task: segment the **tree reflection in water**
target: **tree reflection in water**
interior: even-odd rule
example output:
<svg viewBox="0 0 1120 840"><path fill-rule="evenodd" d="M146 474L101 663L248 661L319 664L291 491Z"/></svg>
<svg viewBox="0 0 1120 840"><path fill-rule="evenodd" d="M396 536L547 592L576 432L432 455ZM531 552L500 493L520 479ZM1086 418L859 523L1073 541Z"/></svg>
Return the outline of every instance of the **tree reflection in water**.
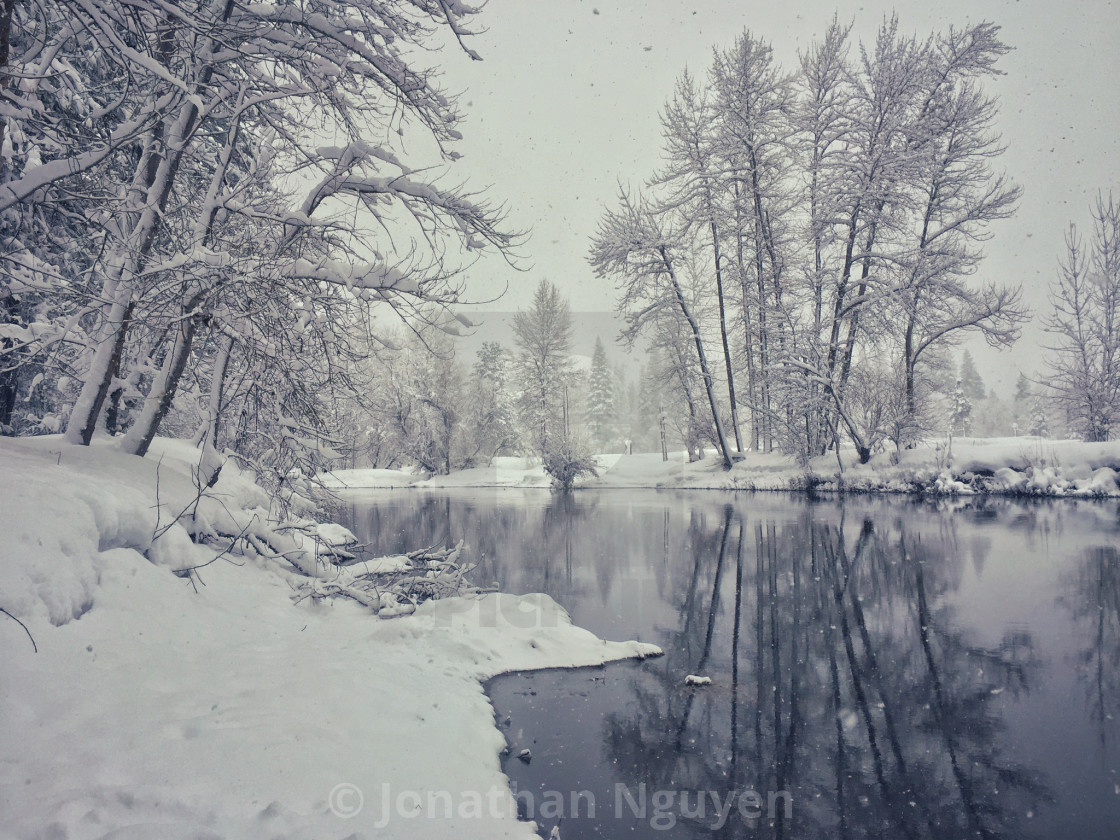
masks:
<svg viewBox="0 0 1120 840"><path fill-rule="evenodd" d="M952 561L940 540L895 529L882 534L865 518L856 529L805 519L793 525L755 524L751 541L744 540L745 526L728 508L719 529L717 552L697 551L679 608L679 624L666 636L667 657L652 667L661 677L655 688L635 680L636 709L608 717L606 733L616 766L633 771L626 782L656 788L733 791L749 786L760 792L790 790L798 806L789 822L781 809L755 826L733 814L721 837L1021 837L1019 819L1047 795L1039 776L1006 760L1001 745L1000 694L1027 692L1036 665L1029 633L1010 634L995 648L980 647L954 626L951 610L938 607ZM730 552L734 567L728 689L681 690L679 674L708 672L717 610L727 606L721 596L721 573Z"/></svg>
<svg viewBox="0 0 1120 840"><path fill-rule="evenodd" d="M1120 557L1112 546L1071 550L1103 529L1114 542L1115 526L1087 508L982 501L951 514L926 503L888 501L810 503L801 497L664 494L586 494L563 498L467 496L410 501L391 526L385 513L376 525L402 533L441 533L466 539L485 576L512 592L544 591L570 610L575 621L604 636L655 641L667 651L665 657L596 674L528 675L490 686L502 718L513 706L516 735L534 743L532 767L513 760L503 765L520 789L593 790L601 805L596 819L564 819L564 840L586 837L993 838L1105 836L1117 805L1095 799L1096 816L1072 812L1069 786L1093 767L1072 768L1035 747L1032 733L1088 731L1091 716L1107 767L1116 766L1115 722L1120 708ZM618 821L611 790L617 786L686 792L674 801L675 826L660 831L639 820ZM700 814L696 797L713 791L721 798L747 789L759 792L762 813L748 820L735 807L722 825L710 800ZM1054 680L1074 681L1073 666L1088 702L1083 721L1054 688ZM1022 604L1003 604L1009 581L1025 582ZM789 790L793 807L787 816L781 797L770 811L769 794ZM712 676L710 687L685 687L687 673Z"/></svg>
<svg viewBox="0 0 1120 840"><path fill-rule="evenodd" d="M1063 581L1065 590L1059 601L1070 611L1075 621L1084 629L1084 645L1077 653L1078 676L1086 691L1092 720L1097 724L1099 741L1102 749L1115 744L1120 716L1120 552L1113 544L1087 548L1069 576Z"/></svg>

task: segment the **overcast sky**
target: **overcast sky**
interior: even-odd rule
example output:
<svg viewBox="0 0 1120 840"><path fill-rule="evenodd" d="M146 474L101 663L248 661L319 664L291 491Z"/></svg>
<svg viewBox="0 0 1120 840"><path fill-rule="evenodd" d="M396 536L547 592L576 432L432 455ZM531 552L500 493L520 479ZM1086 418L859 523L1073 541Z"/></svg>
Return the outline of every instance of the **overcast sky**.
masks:
<svg viewBox="0 0 1120 840"><path fill-rule="evenodd" d="M884 16L897 11L903 31L924 34L987 19L1001 26L1001 38L1014 49L999 65L1006 74L988 87L1002 98L1002 134L1009 149L999 163L1026 190L1016 217L996 225L981 272L985 278L1022 284L1028 303L1041 310L1070 219L1087 226L1089 204L1099 188L1120 190L1120 5L1112 0L945 0L892 4L793 0L766 3L723 0L490 0L478 20L487 30L471 43L484 59L476 63L449 51L442 56L445 87L461 93L464 160L454 169L474 187L488 186L492 198L507 203L511 225L533 231L523 251L531 271L520 274L505 269L499 259L472 268L471 285L476 294L488 294L508 283L508 293L493 309L513 310L527 306L541 276L560 285L577 311L613 310L613 288L593 277L585 258L601 212L614 206L619 181L639 187L660 162L659 111L685 67L699 77L707 71L713 47L726 47L746 28L771 43L780 62L792 71L798 53L822 32L834 13L856 25L852 34L870 41ZM1019 366L1034 367L1043 335L1033 328L1012 354L974 354L991 385L1008 392Z"/></svg>

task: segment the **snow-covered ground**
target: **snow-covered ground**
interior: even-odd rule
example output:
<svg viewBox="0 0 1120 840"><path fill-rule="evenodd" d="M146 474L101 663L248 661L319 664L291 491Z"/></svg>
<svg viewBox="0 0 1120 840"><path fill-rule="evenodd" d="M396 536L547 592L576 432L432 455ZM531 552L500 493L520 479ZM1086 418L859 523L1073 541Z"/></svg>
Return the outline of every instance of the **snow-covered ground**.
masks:
<svg viewBox="0 0 1120 840"><path fill-rule="evenodd" d="M110 444L70 448L58 438L0 439L0 607L24 623L36 645L12 617L0 615L0 836L18 838L425 838L533 838L533 825L519 822L498 754L504 742L480 682L506 670L594 664L659 652L648 644L604 642L577 628L548 596L491 595L426 602L412 616L382 621L353 601L292 598L301 577L274 558L216 555L214 549L194 543L176 517L197 504L190 445L159 440L146 460L119 454ZM250 534L269 527L263 494L230 466L198 505L200 529ZM322 547L346 539L336 528L289 533L288 550L297 565L312 566ZM188 579L172 572L208 563Z"/></svg>
<svg viewBox="0 0 1120 840"><path fill-rule="evenodd" d="M659 454L599 455L599 477L580 479L578 486L606 488L693 488L779 490L800 489L903 492L962 494L978 492L1043 495L1120 496L1117 479L1120 468L1120 441L1105 443L1014 437L1010 438L962 438L931 443L903 451L895 464L890 453L876 454L867 465L858 464L853 450L842 451L839 464L835 454L813 459L807 469L799 466L792 458L775 453L748 452L730 471L723 470L714 454L696 463L688 463L683 452L672 453L666 462ZM479 487L549 487L550 481L536 458L498 457L490 467L471 469L434 477L406 470L338 470L323 477L324 483L335 488L411 487L430 488Z"/></svg>

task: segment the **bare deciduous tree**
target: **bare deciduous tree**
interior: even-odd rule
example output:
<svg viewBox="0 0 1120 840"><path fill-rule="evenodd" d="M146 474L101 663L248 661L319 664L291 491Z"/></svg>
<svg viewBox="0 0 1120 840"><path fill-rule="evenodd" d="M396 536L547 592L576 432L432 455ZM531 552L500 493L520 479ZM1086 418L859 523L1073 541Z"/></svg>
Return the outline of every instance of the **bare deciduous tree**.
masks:
<svg viewBox="0 0 1120 840"><path fill-rule="evenodd" d="M591 249L591 264L598 277L616 279L621 294L619 309L627 318L631 331L636 333L665 307L677 309L688 324L716 434L720 456L725 468L731 469L732 459L715 390L715 382L700 324L691 306L678 271L677 252L681 245L677 238L661 229L657 212L623 194L620 199L620 210L606 213L601 221Z"/></svg>
<svg viewBox="0 0 1120 840"><path fill-rule="evenodd" d="M1051 294L1053 309L1046 322L1047 329L1055 338L1049 361L1051 374L1045 385L1064 411L1070 425L1088 441L1108 441L1120 417L1120 207L1110 194L1107 199L1100 193L1094 206L1092 237L1087 247L1075 224L1071 224L1065 236L1065 250Z"/></svg>
<svg viewBox="0 0 1120 840"><path fill-rule="evenodd" d="M999 104L982 89L1006 50L993 23L981 23L921 38L903 33L894 17L885 20L873 42L849 50L849 30L834 20L821 41L802 54L798 75L789 76L778 66L768 45L748 32L714 55L706 86L683 75L662 119L667 165L650 183L650 197L641 208L628 203L603 219L590 258L599 274L620 277L621 305L635 328L650 321L662 306L677 305L692 325L705 384L724 366L732 400L751 408L751 444L767 449L778 443L804 457L821 454L849 436L863 462L881 445L888 426L894 438L919 434L926 387L941 355L969 333L980 333L994 346L1012 343L1026 314L1015 289L977 278L989 225L1012 214L1020 190L992 168L1004 147L993 128ZM720 343L707 343L690 295L679 294L678 266L695 265L706 279L695 288L719 313ZM724 437L716 399L708 397L719 439ZM742 344L733 354L730 335L741 330ZM896 373L879 369L884 358L900 368ZM909 417L898 416L899 393ZM738 286L739 300L731 301L728 289ZM745 377L746 388L729 386Z"/></svg>

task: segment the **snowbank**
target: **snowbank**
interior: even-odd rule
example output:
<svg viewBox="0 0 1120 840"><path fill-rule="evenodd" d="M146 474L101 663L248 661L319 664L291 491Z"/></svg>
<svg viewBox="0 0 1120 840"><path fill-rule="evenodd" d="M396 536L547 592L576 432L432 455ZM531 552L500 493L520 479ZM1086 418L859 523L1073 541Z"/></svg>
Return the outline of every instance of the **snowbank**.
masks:
<svg viewBox="0 0 1120 840"><path fill-rule="evenodd" d="M548 488L551 481L544 471L539 459L528 457L510 457L502 456L494 458L490 466L457 471L447 476L432 476L427 473L408 470L366 469L336 470L320 477L326 487L334 489L363 489L416 487L439 488L518 487L527 488ZM609 458L618 456L600 456Z"/></svg>
<svg viewBox="0 0 1120 840"><path fill-rule="evenodd" d="M935 442L904 451L895 465L887 454L877 455L868 465L850 465L841 476L834 464L824 483L826 489L885 490L949 495L979 493L1089 497L1117 496L1116 470L1120 470L1120 442L1098 443L1025 437L1007 438L963 438L948 442Z"/></svg>
<svg viewBox="0 0 1120 840"><path fill-rule="evenodd" d="M324 485L333 489L368 488L389 488L406 487L429 478L426 473L419 473L408 470L378 469L350 469L348 470L336 470L319 477Z"/></svg>
<svg viewBox="0 0 1120 840"><path fill-rule="evenodd" d="M684 452L672 453L666 462L659 454L599 455L599 478L587 477L577 480L577 486L611 489L661 488L836 491L863 492L906 492L945 495L984 493L1095 497L1120 495L1116 477L1120 470L1120 442L1090 443L1019 437L992 439L961 438L950 442L931 442L903 451L896 464L890 453L876 454L867 465L858 465L854 450L842 450L839 465L835 453L813 459L806 470L786 455L749 451L727 472L713 454L699 462L688 463ZM388 470L348 470L326 475L326 483L337 488L409 487L418 488L498 487L547 488L551 483L536 459L527 458L496 458L491 466L432 477Z"/></svg>
<svg viewBox="0 0 1120 840"><path fill-rule="evenodd" d="M274 557L222 557L192 542L183 525L171 527L179 510L197 501L186 447L163 441L146 460L120 455L110 445L70 448L58 440L0 441L0 605L27 624L39 653L16 622L0 614L0 739L6 745L0 767L0 836L87 838L534 838L532 824L519 823L498 754L504 744L481 681L510 669L588 665L660 652L648 644L605 642L572 625L566 613L546 596L491 595L424 603L411 617L382 622L351 601L292 600L297 576ZM232 471L215 486L226 509L207 513L211 523L244 525L247 511L264 502L247 478ZM188 580L171 572L211 561ZM323 528L323 542L346 541L345 533Z"/></svg>
<svg viewBox="0 0 1120 840"><path fill-rule="evenodd" d="M3 500L0 576L0 605L16 616L40 616L57 625L81 616L91 606L93 589L103 566L103 551L114 548L134 549L156 564L180 571L211 561L215 553L195 543L201 537L235 538L252 543L259 552L275 555L308 574L327 575L329 567L318 562L318 556L332 553L347 556L341 547L356 538L338 526L323 528L308 519L291 518L278 528L267 495L233 463L226 461L213 487L204 488L214 463L212 455L198 450L187 441L156 439L146 459L124 458L110 441L102 439L89 447L71 447L58 436L31 438L4 438L0 444L0 496Z"/></svg>

